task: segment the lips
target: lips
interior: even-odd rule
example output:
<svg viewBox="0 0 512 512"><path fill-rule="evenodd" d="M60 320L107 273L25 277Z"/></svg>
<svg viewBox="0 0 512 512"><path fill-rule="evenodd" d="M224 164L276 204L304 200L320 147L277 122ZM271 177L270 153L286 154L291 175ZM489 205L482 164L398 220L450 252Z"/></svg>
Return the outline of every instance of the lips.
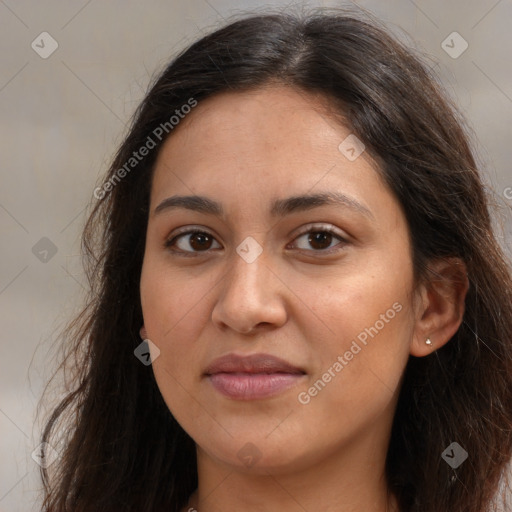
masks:
<svg viewBox="0 0 512 512"><path fill-rule="evenodd" d="M216 390L228 398L242 400L250 400L267 398L276 395L293 386L304 377L306 371L280 358L266 354L255 354L248 356L241 356L234 354L229 354L215 360L205 370L204 374Z"/></svg>

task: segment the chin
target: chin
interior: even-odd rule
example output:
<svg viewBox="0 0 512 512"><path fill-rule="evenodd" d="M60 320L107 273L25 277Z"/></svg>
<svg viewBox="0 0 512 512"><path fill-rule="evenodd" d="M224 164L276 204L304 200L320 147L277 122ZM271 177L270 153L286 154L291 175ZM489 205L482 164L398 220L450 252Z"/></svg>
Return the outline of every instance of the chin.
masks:
<svg viewBox="0 0 512 512"><path fill-rule="evenodd" d="M302 437L298 435L295 439L288 434L280 436L274 432L267 436L261 434L262 431L256 432L251 429L245 435L239 432L228 439L224 436L218 439L210 436L204 439L199 439L195 442L200 445L202 450L209 457L230 469L249 474L276 475L299 471L316 463L322 456L321 452L324 447L311 445L311 443L305 444Z"/></svg>

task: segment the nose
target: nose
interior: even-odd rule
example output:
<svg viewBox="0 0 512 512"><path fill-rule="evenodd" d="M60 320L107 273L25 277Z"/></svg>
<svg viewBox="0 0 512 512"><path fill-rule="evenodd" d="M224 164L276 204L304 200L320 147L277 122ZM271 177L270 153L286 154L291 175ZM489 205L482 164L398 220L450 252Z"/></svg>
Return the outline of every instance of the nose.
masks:
<svg viewBox="0 0 512 512"><path fill-rule="evenodd" d="M219 287L218 296L212 312L212 322L221 329L230 328L242 334L247 334L264 329L268 329L280 327L286 322L287 316L285 300L286 287L279 278L275 270L271 268L271 264L264 250L254 261L248 262L237 253L233 253L233 261L229 263L229 268Z"/></svg>

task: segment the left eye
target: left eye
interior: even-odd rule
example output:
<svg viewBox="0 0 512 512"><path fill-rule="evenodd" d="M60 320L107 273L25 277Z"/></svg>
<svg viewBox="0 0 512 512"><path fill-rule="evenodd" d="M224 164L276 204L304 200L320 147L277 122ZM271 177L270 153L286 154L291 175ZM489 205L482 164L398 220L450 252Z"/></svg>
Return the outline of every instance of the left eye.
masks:
<svg viewBox="0 0 512 512"><path fill-rule="evenodd" d="M333 246L331 245L336 239L341 242L346 242L346 240L329 228L322 229L317 229L308 231L300 235L295 239L296 241L302 239L311 247L313 247L315 252L319 252L323 251L328 252L332 252L327 250L336 246L337 244ZM302 250L311 250L307 247L298 247Z"/></svg>

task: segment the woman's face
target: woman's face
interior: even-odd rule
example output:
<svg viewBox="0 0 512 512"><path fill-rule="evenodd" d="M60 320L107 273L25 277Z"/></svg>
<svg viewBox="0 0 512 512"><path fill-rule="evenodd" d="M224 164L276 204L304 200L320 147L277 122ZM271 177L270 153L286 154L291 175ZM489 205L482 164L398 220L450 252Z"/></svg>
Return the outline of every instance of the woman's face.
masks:
<svg viewBox="0 0 512 512"><path fill-rule="evenodd" d="M220 465L251 471L294 472L358 446L369 455L385 454L400 381L411 347L417 314L412 305L413 273L407 223L398 202L385 185L366 151L350 136L351 132L326 115L321 98L286 87L275 86L248 92L224 93L203 101L179 123L161 149L154 172L144 259L140 286L144 321L148 336L161 352L153 361L153 370L160 390L172 414L198 445L200 455Z"/></svg>

